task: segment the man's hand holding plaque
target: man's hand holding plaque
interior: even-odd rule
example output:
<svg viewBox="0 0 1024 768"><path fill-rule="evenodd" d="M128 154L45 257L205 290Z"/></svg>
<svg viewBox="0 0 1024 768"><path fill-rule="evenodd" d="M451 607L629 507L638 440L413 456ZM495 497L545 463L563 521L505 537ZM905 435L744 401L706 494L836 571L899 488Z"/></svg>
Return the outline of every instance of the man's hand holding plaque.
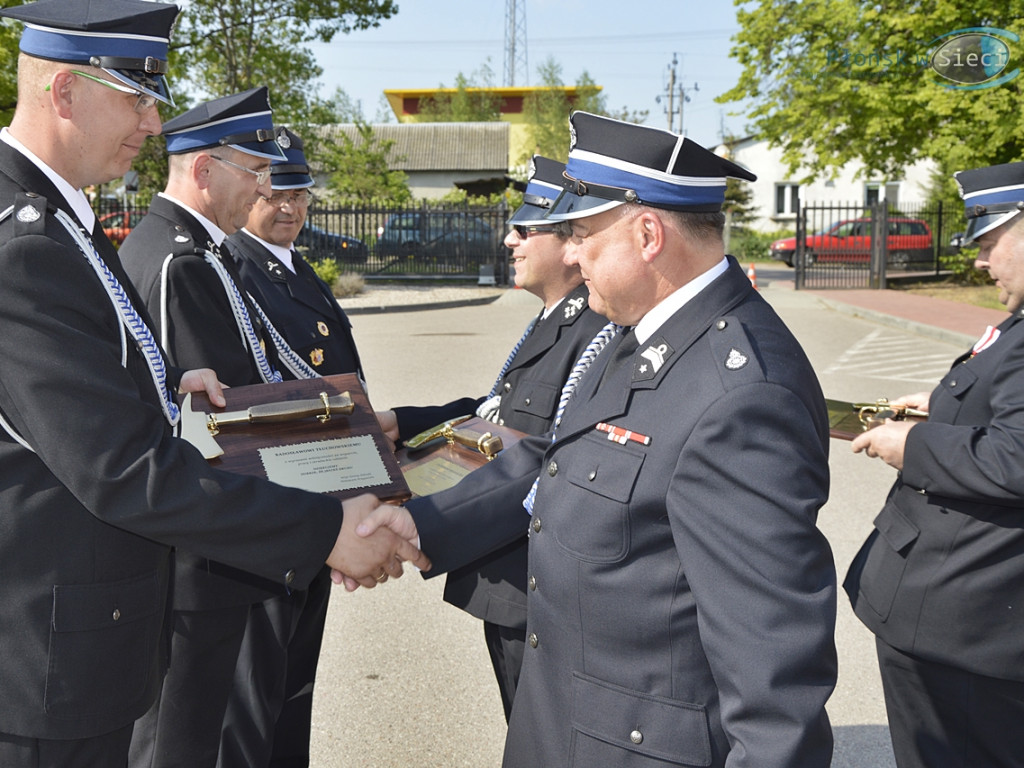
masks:
<svg viewBox="0 0 1024 768"><path fill-rule="evenodd" d="M851 446L854 453L864 452L869 457L881 459L897 470L902 470L904 453L908 433L919 422L927 419L930 392L920 392L898 398L888 403L895 416L877 420L865 431L853 439Z"/></svg>

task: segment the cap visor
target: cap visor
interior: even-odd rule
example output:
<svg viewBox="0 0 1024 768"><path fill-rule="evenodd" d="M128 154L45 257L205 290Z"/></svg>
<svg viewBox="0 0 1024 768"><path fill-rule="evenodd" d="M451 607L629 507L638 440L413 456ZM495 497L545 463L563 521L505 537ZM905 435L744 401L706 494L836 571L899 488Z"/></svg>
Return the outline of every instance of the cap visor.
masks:
<svg viewBox="0 0 1024 768"><path fill-rule="evenodd" d="M146 84L141 83L132 77L130 73L122 70L103 68L103 70L120 82L127 86L154 97L159 101L173 107L175 105L168 88L166 80L162 75L152 76L141 72L139 76L145 78Z"/></svg>
<svg viewBox="0 0 1024 768"><path fill-rule="evenodd" d="M548 212L546 218L546 222L570 220L595 215L624 204L623 201L616 201L589 195L580 196L566 189L559 196Z"/></svg>
<svg viewBox="0 0 1024 768"><path fill-rule="evenodd" d="M284 190L295 189L305 189L314 186L315 182L310 176L302 174L280 174L274 175L272 172L271 179L271 185L272 189Z"/></svg>
<svg viewBox="0 0 1024 768"><path fill-rule="evenodd" d="M1018 208L1013 210L993 213L975 217L968 219L967 227L963 242L966 243L972 242L982 235L998 227L1007 222L1021 212Z"/></svg>
<svg viewBox="0 0 1024 768"><path fill-rule="evenodd" d="M273 160L287 159L284 153L275 141L266 141L262 142L250 142L238 143L227 145L244 153L258 157L267 158Z"/></svg>
<svg viewBox="0 0 1024 768"><path fill-rule="evenodd" d="M532 204L523 203L512 215L507 222L509 226L515 225L534 226L548 225L552 222L545 217L550 209Z"/></svg>

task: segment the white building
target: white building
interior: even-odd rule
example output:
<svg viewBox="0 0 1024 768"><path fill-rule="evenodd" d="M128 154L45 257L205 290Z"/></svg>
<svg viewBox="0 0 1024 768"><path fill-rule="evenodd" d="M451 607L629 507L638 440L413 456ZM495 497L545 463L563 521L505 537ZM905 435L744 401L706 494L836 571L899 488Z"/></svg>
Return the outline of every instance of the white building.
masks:
<svg viewBox="0 0 1024 768"><path fill-rule="evenodd" d="M766 140L749 137L717 147L716 153L743 165L757 175L757 181L748 183L752 191L753 218L749 226L757 231L768 232L785 229L794 230L796 225L796 201L801 205L818 204L869 205L883 199L889 201L891 209L903 206L919 206L925 203L930 179L936 168L932 160L921 161L905 169L900 179L886 179L857 173L864 168L859 162L852 162L843 167L834 179L823 177L807 183L800 183L805 171L790 174L782 158L782 148L771 148Z"/></svg>

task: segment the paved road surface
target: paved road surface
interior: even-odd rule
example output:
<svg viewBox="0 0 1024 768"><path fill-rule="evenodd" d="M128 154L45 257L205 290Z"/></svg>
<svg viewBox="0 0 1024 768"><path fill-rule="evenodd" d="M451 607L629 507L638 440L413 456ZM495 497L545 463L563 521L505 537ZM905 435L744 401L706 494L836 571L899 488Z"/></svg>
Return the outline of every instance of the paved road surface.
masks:
<svg viewBox="0 0 1024 768"><path fill-rule="evenodd" d="M490 768L500 765L505 724L478 622L441 601L443 578L425 581L413 572L400 580L350 595L338 589L333 597L318 680L314 716L313 765L319 768ZM380 409L402 404L431 404L486 391L525 324L539 308L539 301L523 291L510 291L494 304L464 308L358 316L353 319L373 404ZM804 344L829 397L859 401L931 388L959 350L956 346L836 313L811 294L762 285L762 291ZM871 635L853 616L844 593L840 593L837 638L840 656L839 684L829 706L836 734L835 768L893 768ZM848 443L832 440L832 497L820 514L820 525L832 544L840 577L867 534L895 473L880 462L851 454Z"/></svg>

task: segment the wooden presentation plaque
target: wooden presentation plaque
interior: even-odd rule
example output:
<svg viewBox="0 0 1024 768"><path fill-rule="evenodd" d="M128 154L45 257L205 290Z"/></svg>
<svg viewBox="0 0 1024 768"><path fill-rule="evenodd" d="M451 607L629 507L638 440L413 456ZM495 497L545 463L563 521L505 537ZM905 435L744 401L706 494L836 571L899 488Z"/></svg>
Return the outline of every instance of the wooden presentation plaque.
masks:
<svg viewBox="0 0 1024 768"><path fill-rule="evenodd" d="M398 461L413 496L425 496L453 486L469 473L487 463L487 457L476 449L459 443L450 444L444 437L439 437L417 449L402 448L397 453ZM501 438L504 450L509 448L524 436L522 432L492 423L477 416L456 425L454 431L481 434L490 433Z"/></svg>
<svg viewBox="0 0 1024 768"><path fill-rule="evenodd" d="M211 408L204 393L193 393L191 403L192 411L220 413L244 410L255 405L278 402L317 399L322 391L331 396L348 393L355 407L350 415L333 413L323 424L315 418L269 423L226 425L214 438L225 454L210 460L211 465L228 471L267 478L282 484L330 494L342 499L368 492L383 500L402 501L410 497L410 491L388 440L383 433L356 374L340 374L321 378L228 388L223 391L227 402L226 408Z"/></svg>

